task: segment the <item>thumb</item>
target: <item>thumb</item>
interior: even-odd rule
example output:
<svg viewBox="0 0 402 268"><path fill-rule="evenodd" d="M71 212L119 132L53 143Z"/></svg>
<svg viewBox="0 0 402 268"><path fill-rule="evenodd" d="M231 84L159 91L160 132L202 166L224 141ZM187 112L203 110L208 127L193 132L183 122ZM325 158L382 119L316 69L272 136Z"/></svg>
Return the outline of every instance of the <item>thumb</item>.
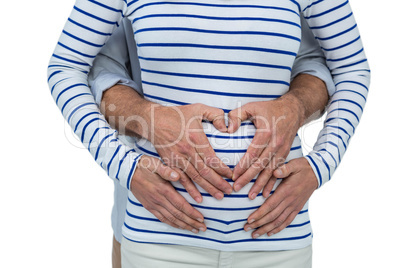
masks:
<svg viewBox="0 0 402 268"><path fill-rule="evenodd" d="M204 105L202 107L202 112L203 118L211 122L212 122L216 129L220 131L221 132L227 132L227 127L225 122L224 111L221 109Z"/></svg>
<svg viewBox="0 0 402 268"><path fill-rule="evenodd" d="M160 160L156 165L155 172L157 174L163 179L169 181L177 181L180 179L180 175L178 173L168 166L164 165Z"/></svg>
<svg viewBox="0 0 402 268"><path fill-rule="evenodd" d="M273 174L276 178L285 178L289 176L290 174L294 172L295 168L292 161L289 161L288 163L281 166L276 169Z"/></svg>
<svg viewBox="0 0 402 268"><path fill-rule="evenodd" d="M242 107L237 108L229 112L228 117L229 124L228 129L228 133L232 133L236 132L239 128L241 124L241 122L247 120L249 117L248 112L247 114L246 109L243 105Z"/></svg>

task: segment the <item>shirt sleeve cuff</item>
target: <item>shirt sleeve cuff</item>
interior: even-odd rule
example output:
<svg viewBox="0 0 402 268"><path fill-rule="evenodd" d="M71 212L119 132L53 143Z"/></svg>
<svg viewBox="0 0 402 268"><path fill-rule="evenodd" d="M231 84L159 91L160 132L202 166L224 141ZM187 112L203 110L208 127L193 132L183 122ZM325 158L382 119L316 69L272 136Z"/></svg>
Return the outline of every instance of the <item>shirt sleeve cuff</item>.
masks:
<svg viewBox="0 0 402 268"><path fill-rule="evenodd" d="M142 154L130 154L125 158L121 164L117 177L118 180L121 186L125 188L130 191L132 189L130 188L131 184L132 178L136 170L138 162L142 156Z"/></svg>
<svg viewBox="0 0 402 268"><path fill-rule="evenodd" d="M142 90L141 92L140 88L137 83L136 84L133 80L127 79L128 78L113 73L105 72L100 72L97 78L91 86L91 90L94 96L95 100L98 105L100 105L102 98L103 92L115 85L119 84L127 86L132 88L142 95Z"/></svg>
<svg viewBox="0 0 402 268"><path fill-rule="evenodd" d="M330 180L331 173L333 173L334 172L325 160L320 155L320 154L313 152L312 152L305 156L305 157L309 163L313 170L317 179L318 183L318 188L322 187L324 184Z"/></svg>
<svg viewBox="0 0 402 268"><path fill-rule="evenodd" d="M316 77L322 80L326 85L328 92L329 96L332 96L335 92L335 85L333 81L333 79L329 71L326 69L325 65L312 61L308 62L306 62L298 66L301 66L299 67L295 67L292 71L292 75L291 79L293 80L296 76L303 73L304 74L308 74Z"/></svg>

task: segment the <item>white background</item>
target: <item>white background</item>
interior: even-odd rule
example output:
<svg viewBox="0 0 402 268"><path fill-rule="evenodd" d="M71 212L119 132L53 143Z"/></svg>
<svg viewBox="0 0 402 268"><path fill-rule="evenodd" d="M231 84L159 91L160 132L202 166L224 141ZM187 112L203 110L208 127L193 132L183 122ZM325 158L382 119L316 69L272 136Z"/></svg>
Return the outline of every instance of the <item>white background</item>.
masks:
<svg viewBox="0 0 402 268"><path fill-rule="evenodd" d="M0 215L0 267L110 267L111 259L112 231L110 225L113 185L102 169L96 165L89 153L82 148L63 119L50 94L46 81L46 68L61 31L73 5L74 0L51 0L23 1L2 1L0 5L1 45L1 85L2 91L0 105L1 124ZM402 5L397 1L351 0L372 71L372 82L367 105L360 125L343 160L332 181L316 192L311 200L310 212L314 231L314 268L385 267L402 267L401 246L402 239L400 215L402 202L401 161L401 139L397 128L400 124L402 91L400 66L402 61L400 35ZM306 133L315 133L322 123L316 123L306 129ZM315 140L311 137L305 140L307 148Z"/></svg>

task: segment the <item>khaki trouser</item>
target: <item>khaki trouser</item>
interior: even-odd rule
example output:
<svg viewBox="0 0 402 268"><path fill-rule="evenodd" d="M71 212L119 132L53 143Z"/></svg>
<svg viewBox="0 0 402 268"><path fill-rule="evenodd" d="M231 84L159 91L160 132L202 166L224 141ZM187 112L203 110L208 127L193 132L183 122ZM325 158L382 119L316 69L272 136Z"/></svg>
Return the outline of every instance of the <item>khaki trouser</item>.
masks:
<svg viewBox="0 0 402 268"><path fill-rule="evenodd" d="M113 235L113 239L112 256L112 268L121 268L121 244L116 240L114 236Z"/></svg>
<svg viewBox="0 0 402 268"><path fill-rule="evenodd" d="M231 252L221 251L197 247L173 245L154 244L142 243L135 243L123 238L121 247L122 265L123 268L215 268L312 268L312 246L296 250L276 251L237 251Z"/></svg>

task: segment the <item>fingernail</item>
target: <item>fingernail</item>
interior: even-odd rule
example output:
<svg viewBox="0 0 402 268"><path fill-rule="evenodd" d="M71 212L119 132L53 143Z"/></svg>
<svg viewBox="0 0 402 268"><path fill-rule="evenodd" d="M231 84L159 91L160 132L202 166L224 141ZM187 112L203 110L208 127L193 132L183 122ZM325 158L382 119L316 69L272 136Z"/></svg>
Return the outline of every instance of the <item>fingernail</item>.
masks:
<svg viewBox="0 0 402 268"><path fill-rule="evenodd" d="M221 193L217 193L215 196L215 198L219 200L223 199L224 195Z"/></svg>
<svg viewBox="0 0 402 268"><path fill-rule="evenodd" d="M229 119L227 130L230 134L231 133L233 129L233 126L230 120Z"/></svg>
<svg viewBox="0 0 402 268"><path fill-rule="evenodd" d="M281 169L277 169L276 172L276 173L278 176L282 176L283 174Z"/></svg>
<svg viewBox="0 0 402 268"><path fill-rule="evenodd" d="M173 171L172 171L170 175L170 178L173 179L178 179L179 178L179 174L177 172Z"/></svg>
<svg viewBox="0 0 402 268"><path fill-rule="evenodd" d="M276 233L271 232L266 235L271 236L275 234Z"/></svg>
<svg viewBox="0 0 402 268"><path fill-rule="evenodd" d="M200 227L199 229L200 231L205 232L206 230L206 228L204 227Z"/></svg>
<svg viewBox="0 0 402 268"><path fill-rule="evenodd" d="M200 218L197 218L197 221L201 223L204 221Z"/></svg>
<svg viewBox="0 0 402 268"><path fill-rule="evenodd" d="M192 229L192 232L198 234L199 231L196 229Z"/></svg>
<svg viewBox="0 0 402 268"><path fill-rule="evenodd" d="M250 231L251 229L251 227L246 227L245 231Z"/></svg>
<svg viewBox="0 0 402 268"><path fill-rule="evenodd" d="M200 197L196 197L195 200L197 203L201 203L202 202L202 198Z"/></svg>
<svg viewBox="0 0 402 268"><path fill-rule="evenodd" d="M234 188L234 191L238 192L240 190L240 186L237 184L235 184L233 188Z"/></svg>
<svg viewBox="0 0 402 268"><path fill-rule="evenodd" d="M255 219L252 219L248 221L249 224L253 224L251 223L255 222Z"/></svg>
<svg viewBox="0 0 402 268"><path fill-rule="evenodd" d="M261 235L257 234L253 234L252 238L253 236L253 238L257 238Z"/></svg>
<svg viewBox="0 0 402 268"><path fill-rule="evenodd" d="M256 198L257 194L256 193L252 193L250 197L251 200L254 200Z"/></svg>

